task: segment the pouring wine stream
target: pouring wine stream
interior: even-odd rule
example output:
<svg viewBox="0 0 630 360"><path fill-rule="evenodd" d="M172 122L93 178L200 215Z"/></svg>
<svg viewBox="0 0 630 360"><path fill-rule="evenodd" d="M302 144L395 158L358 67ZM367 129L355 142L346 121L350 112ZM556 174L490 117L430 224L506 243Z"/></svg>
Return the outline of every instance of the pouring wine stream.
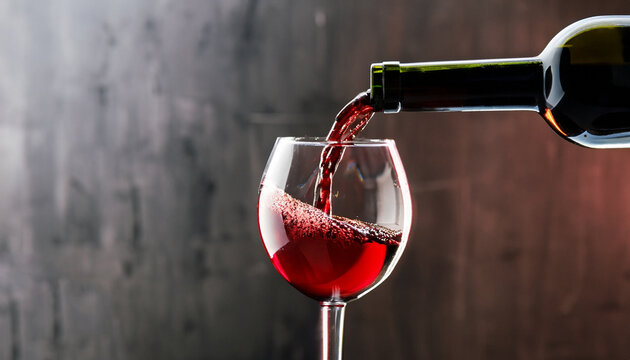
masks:
<svg viewBox="0 0 630 360"><path fill-rule="evenodd" d="M331 215L331 196L332 178L337 167L343 155L343 147L334 144L349 141L351 141L367 124L375 112L370 103L370 94L369 90L359 94L351 101L339 112L327 137L328 144L322 152L319 168L314 197L314 206L328 215Z"/></svg>

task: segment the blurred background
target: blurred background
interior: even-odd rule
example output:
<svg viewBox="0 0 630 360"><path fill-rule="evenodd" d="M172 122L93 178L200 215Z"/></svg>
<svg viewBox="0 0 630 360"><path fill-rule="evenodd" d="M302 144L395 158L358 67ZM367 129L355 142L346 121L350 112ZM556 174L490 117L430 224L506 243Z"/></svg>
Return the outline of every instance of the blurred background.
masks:
<svg viewBox="0 0 630 360"><path fill-rule="evenodd" d="M274 270L261 244L256 223L256 188L276 136L325 135L338 109L369 85L368 64L385 60L422 61L535 56L565 25L590 15L630 13L628 0L424 0L420 1L160 0L57 1L5 0L0 2L0 359L316 359L318 305L291 288ZM580 148L561 139L533 112L375 115L364 136L396 139L413 191L415 220L407 250L390 279L347 309L345 344L346 359L628 359L630 347L630 150L599 151Z"/></svg>

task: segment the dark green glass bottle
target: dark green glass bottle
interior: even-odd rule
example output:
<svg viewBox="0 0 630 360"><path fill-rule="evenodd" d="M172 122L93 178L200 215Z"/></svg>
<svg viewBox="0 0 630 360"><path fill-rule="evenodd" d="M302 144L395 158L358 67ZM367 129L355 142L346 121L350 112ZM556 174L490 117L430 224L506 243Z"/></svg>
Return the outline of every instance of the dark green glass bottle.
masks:
<svg viewBox="0 0 630 360"><path fill-rule="evenodd" d="M461 111L526 110L539 112L559 135L570 141L587 147L600 148L613 148L630 147L630 16L601 16L582 20L567 27L556 36L539 56L530 58L400 64L396 62L379 63L371 65L371 76L370 101L375 110L390 113L402 111Z"/></svg>

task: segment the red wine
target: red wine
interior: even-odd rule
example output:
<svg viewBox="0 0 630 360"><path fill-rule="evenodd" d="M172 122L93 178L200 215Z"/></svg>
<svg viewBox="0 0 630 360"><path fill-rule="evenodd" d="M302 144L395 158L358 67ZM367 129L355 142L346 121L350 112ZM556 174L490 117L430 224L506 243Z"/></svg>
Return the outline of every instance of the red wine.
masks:
<svg viewBox="0 0 630 360"><path fill-rule="evenodd" d="M295 199L277 188L262 186L259 201L259 226L265 247L275 267L285 279L304 294L319 301L347 301L357 298L378 284L385 276L401 242L402 232L393 230L377 225L337 216L330 216L318 208Z"/></svg>
<svg viewBox="0 0 630 360"><path fill-rule="evenodd" d="M331 214L331 199L330 199L333 175L343 154L343 147L338 145L338 143L350 141L365 127L374 113L374 109L370 103L370 97L369 92L363 92L358 95L351 101L339 112L327 137L330 144L326 146L322 152L320 163L318 180L316 185L314 206L327 214Z"/></svg>
<svg viewBox="0 0 630 360"><path fill-rule="evenodd" d="M367 124L374 113L374 109L370 103L370 95L368 90L359 94L345 106L337 115L330 131L326 139L331 142L336 142L351 141Z"/></svg>
<svg viewBox="0 0 630 360"><path fill-rule="evenodd" d="M401 111L475 111L498 110L526 110L538 112L558 135L567 140L586 147L599 148L613 148L630 147L630 16L605 16L586 19L573 24L562 31L554 38L539 56L530 58L416 63L401 64L397 62L371 64L371 103L375 111L394 113Z"/></svg>

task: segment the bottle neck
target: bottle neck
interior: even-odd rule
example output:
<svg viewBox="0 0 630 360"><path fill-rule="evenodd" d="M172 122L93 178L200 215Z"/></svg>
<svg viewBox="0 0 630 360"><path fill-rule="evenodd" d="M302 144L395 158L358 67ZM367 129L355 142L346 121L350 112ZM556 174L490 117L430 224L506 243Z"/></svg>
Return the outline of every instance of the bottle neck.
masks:
<svg viewBox="0 0 630 360"><path fill-rule="evenodd" d="M394 113L401 111L460 111L505 110L527 110L540 111L544 106L544 81L542 60L536 58L444 62L412 63L385 62L371 65L371 101L375 111Z"/></svg>

